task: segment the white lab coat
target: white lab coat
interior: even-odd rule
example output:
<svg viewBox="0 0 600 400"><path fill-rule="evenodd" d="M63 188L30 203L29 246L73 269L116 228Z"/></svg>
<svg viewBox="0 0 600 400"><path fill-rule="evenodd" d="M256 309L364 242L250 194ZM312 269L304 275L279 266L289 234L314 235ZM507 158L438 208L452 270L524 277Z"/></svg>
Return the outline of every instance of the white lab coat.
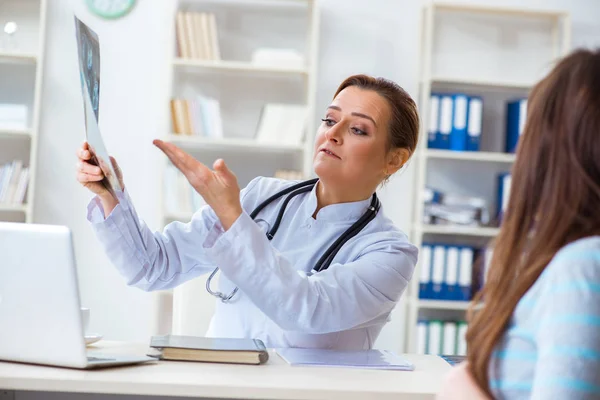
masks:
<svg viewBox="0 0 600 400"><path fill-rule="evenodd" d="M222 270L218 290L228 295L237 285L240 290L229 303L218 302L206 336L213 337L257 338L263 340L268 347L292 347L350 349L370 349L412 276L417 259L417 248L408 242L405 234L396 228L381 210L363 230L342 247L327 270L313 274L309 273L326 249L367 210L370 200L330 205L321 209L315 219L311 217L317 206L316 190L298 195L290 201L275 237L269 242L265 233L272 226L285 196L275 201L260 212L254 222L249 216L256 206L273 194L295 183L272 178L255 178L241 193L243 213L225 233L214 213L208 205L196 212L189 223L174 222L166 226L162 232L152 232L136 214L127 192L119 194L120 203L105 220L99 198L93 198L88 207L88 219L109 258L129 284L148 291L171 288L211 271L217 266Z"/></svg>

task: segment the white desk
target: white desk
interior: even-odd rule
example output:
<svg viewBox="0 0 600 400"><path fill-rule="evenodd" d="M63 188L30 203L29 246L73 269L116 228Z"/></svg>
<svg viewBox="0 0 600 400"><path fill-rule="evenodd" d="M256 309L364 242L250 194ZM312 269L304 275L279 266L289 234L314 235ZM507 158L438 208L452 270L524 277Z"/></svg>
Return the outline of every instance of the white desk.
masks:
<svg viewBox="0 0 600 400"><path fill-rule="evenodd" d="M166 396L208 398L287 399L394 399L432 399L439 388L443 377L452 367L439 357L418 355L403 355L416 365L415 371L391 371L320 367L291 367L275 353L271 351L268 363L258 366L253 366L164 361L132 366L86 371L23 364L0 362L0 389L17 391L16 400L51 397L48 392L125 395ZM145 354L148 345L104 341L90 346L90 350L111 354ZM85 398L81 395L77 397L71 394L68 398Z"/></svg>

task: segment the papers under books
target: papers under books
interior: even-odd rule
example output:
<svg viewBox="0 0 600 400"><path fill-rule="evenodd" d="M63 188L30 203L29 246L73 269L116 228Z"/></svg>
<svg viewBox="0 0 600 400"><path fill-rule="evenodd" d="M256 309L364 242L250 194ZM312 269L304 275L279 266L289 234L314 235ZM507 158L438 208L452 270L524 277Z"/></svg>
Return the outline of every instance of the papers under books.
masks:
<svg viewBox="0 0 600 400"><path fill-rule="evenodd" d="M410 371L414 370L414 365L401 357L387 350L342 351L315 349L283 348L276 351L288 364L298 366L350 367L348 368L374 369L403 370Z"/></svg>
<svg viewBox="0 0 600 400"><path fill-rule="evenodd" d="M259 66L265 66L285 68L302 68L305 63L302 53L292 49L257 48L252 55L252 64Z"/></svg>
<svg viewBox="0 0 600 400"><path fill-rule="evenodd" d="M273 143L283 145L297 145L302 143L305 134L307 119L307 107L304 105L300 105L273 103L268 103L263 108L257 131L256 140L261 143Z"/></svg>
<svg viewBox="0 0 600 400"><path fill-rule="evenodd" d="M429 224L449 224L469 226L475 226L486 225L490 223L490 218L489 211L486 200L484 198L469 196L462 196L449 193L443 193L437 190L427 187L424 192L424 223Z"/></svg>
<svg viewBox="0 0 600 400"><path fill-rule="evenodd" d="M268 359L268 352L263 342L257 339L210 338L203 337L170 335L163 336L152 336L148 355L164 360L194 361L205 362L247 364L260 364L265 363Z"/></svg>

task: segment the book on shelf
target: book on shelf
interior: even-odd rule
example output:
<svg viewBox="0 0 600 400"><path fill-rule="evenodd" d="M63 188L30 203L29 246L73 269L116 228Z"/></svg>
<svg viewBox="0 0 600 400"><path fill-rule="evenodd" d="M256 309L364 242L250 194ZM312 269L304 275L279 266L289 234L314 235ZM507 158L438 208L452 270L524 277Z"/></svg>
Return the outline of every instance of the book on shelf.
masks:
<svg viewBox="0 0 600 400"><path fill-rule="evenodd" d="M430 100L428 136L428 148L435 149L442 149L456 151L479 151L482 129L482 122L483 102L481 97L477 96L471 96L461 93L446 94L438 93L431 93Z"/></svg>
<svg viewBox="0 0 600 400"><path fill-rule="evenodd" d="M216 17L214 13L185 11L181 10L176 13L175 23L176 25L177 55L181 58L203 60L221 60Z"/></svg>
<svg viewBox="0 0 600 400"><path fill-rule="evenodd" d="M273 143L285 145L298 145L303 142L307 125L307 107L304 105L273 103L267 103L263 107L257 129L256 140L260 143Z"/></svg>
<svg viewBox="0 0 600 400"><path fill-rule="evenodd" d="M223 133L222 120L219 101L213 98L199 95L191 99L173 98L170 102L172 129L175 134L202 136L212 138L223 138Z"/></svg>
<svg viewBox="0 0 600 400"><path fill-rule="evenodd" d="M166 335L162 336L152 336L148 355L164 360L192 361L203 362L247 364L263 364L268 360L269 356L268 352L263 342L258 339L210 338L204 337L173 335Z"/></svg>
<svg viewBox="0 0 600 400"><path fill-rule="evenodd" d="M23 204L26 196L29 179L29 167L24 166L22 160L15 160L0 166L0 204L5 205L16 205Z"/></svg>
<svg viewBox="0 0 600 400"><path fill-rule="evenodd" d="M430 319L420 318L417 323L417 354L428 354L444 356L465 356L467 353L466 334L467 328L467 322L460 320L448 320Z"/></svg>

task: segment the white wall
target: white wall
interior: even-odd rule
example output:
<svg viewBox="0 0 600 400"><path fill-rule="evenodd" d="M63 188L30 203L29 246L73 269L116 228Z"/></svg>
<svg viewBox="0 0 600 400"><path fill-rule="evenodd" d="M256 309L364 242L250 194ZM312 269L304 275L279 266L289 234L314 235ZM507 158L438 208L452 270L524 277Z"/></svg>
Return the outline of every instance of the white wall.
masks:
<svg viewBox="0 0 600 400"><path fill-rule="evenodd" d="M122 20L105 21L89 15L82 0L51 0L49 4L36 200L34 218L36 222L69 225L74 232L83 304L92 308L91 328L111 339L147 341L155 322L155 303L152 295L127 287L100 249L86 221L86 204L91 196L75 182L75 151L84 137L84 132L73 26L73 11L94 27L100 36L102 45L102 70L100 126L110 151L119 161L125 175L126 184L140 214L153 229L159 225L159 204L157 182L161 155L152 146L151 139L161 137L167 115L168 38L171 1L148 0L139 1L132 13ZM418 69L420 8L424 1L393 0L371 0L350 6L348 0L321 0L321 34L317 100L318 117L330 100L338 84L349 74L365 73L387 77L396 81L416 98ZM512 6L525 5L536 8L562 8L571 12L573 23L573 45L600 46L600 3L595 0L558 1L472 0L467 3ZM384 209L407 234L411 223L413 171L409 168L405 173L394 178L382 194ZM380 338L378 346L398 350L402 339L402 313L400 309Z"/></svg>

